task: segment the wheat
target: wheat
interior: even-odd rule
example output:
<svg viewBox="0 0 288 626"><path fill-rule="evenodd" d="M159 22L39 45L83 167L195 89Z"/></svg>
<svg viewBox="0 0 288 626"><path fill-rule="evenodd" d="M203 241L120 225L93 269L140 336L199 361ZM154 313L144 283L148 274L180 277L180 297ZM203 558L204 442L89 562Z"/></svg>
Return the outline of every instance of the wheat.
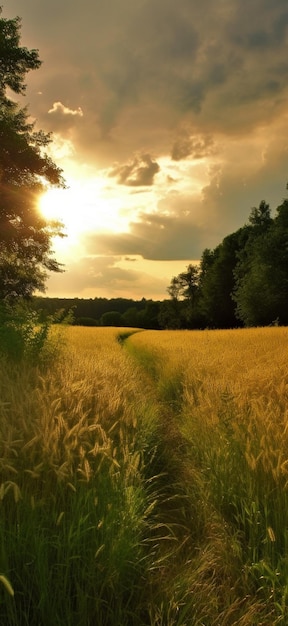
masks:
<svg viewBox="0 0 288 626"><path fill-rule="evenodd" d="M27 598L26 623L54 623L56 614L59 622L79 623L102 622L103 608L111 610L105 623L129 623L132 597L139 599L139 623L192 624L196 614L199 623L254 625L258 608L265 624L274 611L286 611L285 570L288 536L285 524L288 504L288 378L286 363L287 328L278 328L223 331L147 331L136 333L120 345L117 339L120 329L70 327L53 367L44 372L30 365L24 371L15 364L9 368L0 361L0 494L2 547L5 570L18 582L14 597ZM3 574L0 580L8 592L7 577ZM3 623L17 623L13 617Z"/></svg>
<svg viewBox="0 0 288 626"><path fill-rule="evenodd" d="M1 574L0 577L0 581L4 586L9 595L14 596L14 592L13 588L11 584L5 575Z"/></svg>

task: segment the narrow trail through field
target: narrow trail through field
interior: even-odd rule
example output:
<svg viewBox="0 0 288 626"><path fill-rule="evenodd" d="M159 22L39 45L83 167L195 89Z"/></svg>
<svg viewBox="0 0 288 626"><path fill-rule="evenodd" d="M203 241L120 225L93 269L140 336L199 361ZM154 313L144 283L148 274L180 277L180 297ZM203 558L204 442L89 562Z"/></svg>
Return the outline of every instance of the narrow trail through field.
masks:
<svg viewBox="0 0 288 626"><path fill-rule="evenodd" d="M205 488L202 477L192 464L188 454L189 444L181 432L179 424L181 419L182 401L182 380L177 374L169 380L164 380L161 373L161 360L148 350L137 350L129 339L134 332L121 335L119 341L140 369L146 396L152 399L157 420L155 449L153 463L149 465L148 470L151 475L156 476L160 495L157 510L157 515L160 522L168 527L173 537L175 553L177 552L177 562L174 567L178 570L181 563L186 566L188 561L199 548L199 538L203 536L204 526L203 512L199 503L204 501L202 495ZM172 563L170 563L170 576L173 571Z"/></svg>

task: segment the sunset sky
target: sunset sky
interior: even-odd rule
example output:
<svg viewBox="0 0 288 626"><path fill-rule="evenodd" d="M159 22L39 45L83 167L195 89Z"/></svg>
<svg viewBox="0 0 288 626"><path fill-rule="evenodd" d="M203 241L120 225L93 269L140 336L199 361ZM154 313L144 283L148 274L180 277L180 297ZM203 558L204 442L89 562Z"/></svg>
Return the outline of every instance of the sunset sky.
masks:
<svg viewBox="0 0 288 626"><path fill-rule="evenodd" d="M251 208L265 199L274 211L287 194L288 166L288 0L131 0L4 0L2 17L11 18L19 15L22 19L22 45L38 49L43 64L40 69L28 75L25 102L39 129L53 132L52 157L63 170L69 189L51 192L43 199L42 209L48 217L62 218L68 237L54 243L57 259L66 265L66 273L51 276L47 284L47 295L63 297L121 297L163 299L172 277L200 258L204 248L212 248L248 220Z"/></svg>

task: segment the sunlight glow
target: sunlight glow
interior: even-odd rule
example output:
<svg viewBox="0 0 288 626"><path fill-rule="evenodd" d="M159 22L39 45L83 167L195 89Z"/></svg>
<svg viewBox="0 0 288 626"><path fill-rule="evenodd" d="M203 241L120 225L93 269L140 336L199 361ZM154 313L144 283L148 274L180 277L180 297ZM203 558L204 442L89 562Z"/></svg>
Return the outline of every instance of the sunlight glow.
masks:
<svg viewBox="0 0 288 626"><path fill-rule="evenodd" d="M67 189L53 189L49 190L42 195L39 200L39 208L44 217L49 220L58 220L63 223L66 236L61 247L65 247L75 244L84 233L96 231L99 232L120 232L126 229L128 225L127 217L122 209L123 203L114 190L107 187L107 179L99 179L101 178L90 181L78 182L73 181Z"/></svg>

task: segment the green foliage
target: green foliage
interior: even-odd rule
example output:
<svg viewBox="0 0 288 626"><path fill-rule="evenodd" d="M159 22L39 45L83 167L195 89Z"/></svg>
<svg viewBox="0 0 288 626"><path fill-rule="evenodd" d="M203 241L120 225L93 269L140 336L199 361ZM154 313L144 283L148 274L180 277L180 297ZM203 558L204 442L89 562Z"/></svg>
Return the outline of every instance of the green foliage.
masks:
<svg viewBox="0 0 288 626"><path fill-rule="evenodd" d="M170 302L165 300L158 316L160 327L165 328L175 328L173 329L201 327L202 322L201 315L199 308L199 299L200 291L199 287L200 275L200 267L192 264L187 266L186 271L172 278L170 285L167 290L171 298Z"/></svg>
<svg viewBox="0 0 288 626"><path fill-rule="evenodd" d="M88 317L78 317L74 322L75 325L83 326L87 326L91 327L95 326L99 326L99 323L95 319Z"/></svg>
<svg viewBox="0 0 288 626"><path fill-rule="evenodd" d="M122 315L117 311L110 311L108 312L103 314L101 317L100 321L101 325L106 326L121 326L122 324Z"/></svg>
<svg viewBox="0 0 288 626"><path fill-rule="evenodd" d="M21 21L19 17L10 20L4 19L0 19L0 55L1 59L0 74L0 96L4 97L6 86L16 93L21 93L25 92L25 86L24 81L27 71L39 68L41 64L37 50L29 50L24 47L20 47L20 31ZM3 9L0 6L0 15Z"/></svg>
<svg viewBox="0 0 288 626"><path fill-rule="evenodd" d="M259 203L259 207L253 207L250 214L249 218L249 222L254 228L254 234L257 228L258 233L260 231L265 231L272 223L270 208L268 204L263 200Z"/></svg>
<svg viewBox="0 0 288 626"><path fill-rule="evenodd" d="M250 260L249 266L243 278L237 281L234 293L234 298L237 304L237 316L243 322L245 326L264 326L270 324L279 317L280 310L279 306L280 294L278 281L280 277L275 275L275 268L265 262L261 253L258 255L254 247L253 256ZM240 263L235 273L235 275L240 268ZM285 308L282 309L285 315Z"/></svg>
<svg viewBox="0 0 288 626"><path fill-rule="evenodd" d="M31 626L56 624L82 626L93 623L108 625L128 624L129 615L132 624L142 624L137 614L141 610L142 582L145 571L145 549L141 541L142 528L145 524L145 514L146 498L137 485L110 478L104 468L89 487L79 485L76 493L57 485L57 501L46 493L45 502L34 496L35 506L25 494L17 503L8 491L1 503L1 518L0 527L1 537L5 537L0 562L1 569L12 573L15 597L9 598L7 592L0 600L0 621L8 626L21 626L24 622Z"/></svg>
<svg viewBox="0 0 288 626"><path fill-rule="evenodd" d="M57 321L56 317L47 319L43 322L39 322L39 318L35 311L30 310L27 304L11 305L2 301L0 304L0 354L10 360L17 362L25 360L35 364L43 364L52 360L57 349L57 337L51 338L50 334L52 323Z"/></svg>
<svg viewBox="0 0 288 626"><path fill-rule="evenodd" d="M135 306L133 307L129 307L123 314L121 319L122 323L122 325L132 327L139 327L140 315L140 313Z"/></svg>
<svg viewBox="0 0 288 626"><path fill-rule="evenodd" d="M248 326L267 325L277 323L288 324L287 300L288 292L288 199L276 210L276 217L272 219L269 206L263 199L257 207L252 208L248 224L228 236L213 250L204 249L199 268L189 265L186 271L172 278L168 291L171 297L170 303L163 303L159 318L161 326L165 328L231 328L243 325Z"/></svg>
<svg viewBox="0 0 288 626"><path fill-rule="evenodd" d="M25 92L25 76L30 70L37 69L41 63L36 50L29 50L20 46L20 18L8 20L0 17L0 299L22 297L27 299L36 289L44 291L47 271L61 271L61 266L55 259L51 250L51 238L56 234L61 234L61 224L49 222L40 215L37 204L39 195L49 185L64 186L61 170L57 167L46 153L45 149L51 140L50 135L34 129L34 124L29 121L29 114L26 108L22 108L12 99L7 97L7 87L19 95Z"/></svg>
<svg viewBox="0 0 288 626"><path fill-rule="evenodd" d="M192 306L197 299L198 294L199 276L199 267L191 264L187 266L186 272L182 272L177 276L172 278L170 286L168 288L168 292L172 299L177 299L185 298L190 301Z"/></svg>
<svg viewBox="0 0 288 626"><path fill-rule="evenodd" d="M38 297L34 296L32 299L33 308L37 311L41 311L41 319L45 319L45 316L54 315L60 308L66 311L73 310L74 320L74 325L93 325L97 326L101 325L101 316L112 311L116 312L121 315L121 320L116 317L117 325L119 320L121 326L140 328L160 329L159 317L162 307L162 302L158 301L147 300L143 298L140 300L135 300L123 298L93 298L88 299L80 298L58 298Z"/></svg>
<svg viewBox="0 0 288 626"><path fill-rule="evenodd" d="M223 242L214 250L209 260L210 262L208 268L206 259L205 258L206 265L202 275L201 270L201 283L200 306L209 327L222 328L231 328L238 324L235 314L236 305L232 298L232 293L234 286L234 271L238 258L238 253L241 248L245 234L245 230L241 229L236 232L224 238Z"/></svg>
<svg viewBox="0 0 288 626"><path fill-rule="evenodd" d="M286 199L277 210L277 214L273 221L267 215L265 220L255 221L255 215L253 219L253 227L250 231L246 244L239 254L239 259L234 271L235 285L233 297L236 303L238 317L247 326L268 325L274 323L276 319L281 324L288 324L287 302L288 292L288 203Z"/></svg>
<svg viewBox="0 0 288 626"><path fill-rule="evenodd" d="M162 303L158 317L160 328L165 329L169 328L172 329L177 329L181 328L184 323L185 326L185 319L182 313L183 311L183 302L179 302L177 298L171 298L171 300L166 300Z"/></svg>

